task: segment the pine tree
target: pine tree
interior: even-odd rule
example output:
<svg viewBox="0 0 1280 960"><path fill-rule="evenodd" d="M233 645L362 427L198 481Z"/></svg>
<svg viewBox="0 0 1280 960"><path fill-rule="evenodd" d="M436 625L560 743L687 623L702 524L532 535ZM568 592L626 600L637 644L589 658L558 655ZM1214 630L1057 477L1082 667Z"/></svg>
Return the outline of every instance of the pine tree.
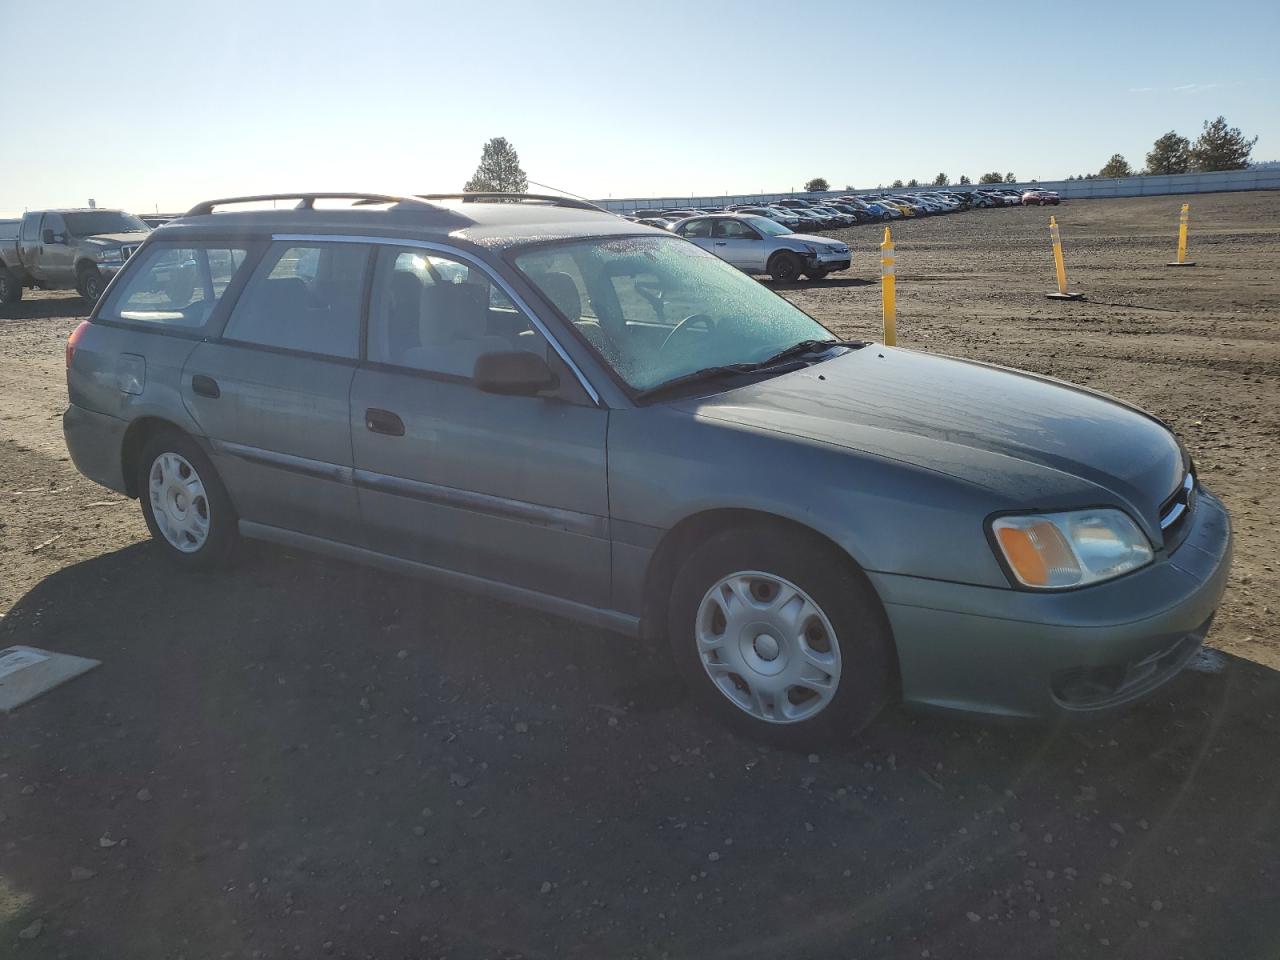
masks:
<svg viewBox="0 0 1280 960"><path fill-rule="evenodd" d="M1243 169L1248 166L1250 154L1258 138L1246 139L1239 128L1229 128L1224 117L1220 115L1215 121L1205 121L1203 132L1191 149L1192 166L1197 170L1206 172Z"/></svg>
<svg viewBox="0 0 1280 960"><path fill-rule="evenodd" d="M1191 163L1191 145L1189 140L1173 131L1160 136L1154 143L1152 149L1146 156L1146 173L1151 174L1181 174L1189 171Z"/></svg>
<svg viewBox="0 0 1280 960"><path fill-rule="evenodd" d="M494 137L484 145L480 162L474 174L462 189L468 192L491 192L524 193L528 191L528 180L519 163L519 157L513 145L503 137Z"/></svg>
<svg viewBox="0 0 1280 960"><path fill-rule="evenodd" d="M1121 178L1133 176L1133 172L1130 166L1124 157L1116 152L1099 171L1099 177L1108 178Z"/></svg>

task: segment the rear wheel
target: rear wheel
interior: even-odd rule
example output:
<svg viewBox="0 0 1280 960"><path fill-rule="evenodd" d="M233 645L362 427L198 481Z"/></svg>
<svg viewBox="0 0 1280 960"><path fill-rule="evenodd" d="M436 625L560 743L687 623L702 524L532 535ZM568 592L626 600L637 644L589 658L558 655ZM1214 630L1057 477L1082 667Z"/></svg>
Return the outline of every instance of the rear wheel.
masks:
<svg viewBox="0 0 1280 960"><path fill-rule="evenodd" d="M781 282L791 282L798 279L802 271L802 265L798 257L792 253L784 251L774 255L769 262L768 269L773 280Z"/></svg>
<svg viewBox="0 0 1280 960"><path fill-rule="evenodd" d="M85 266L79 271L77 279L77 290L83 298L92 304L97 302L101 295L105 286L105 282L97 268L92 266Z"/></svg>
<svg viewBox="0 0 1280 960"><path fill-rule="evenodd" d="M766 523L719 533L694 551L677 574L670 601L668 630L675 660L687 684L705 705L726 722L753 737L800 749L827 739L852 736L869 724L886 704L894 688L894 656L889 628L875 593L849 558L820 540Z"/></svg>
<svg viewBox="0 0 1280 960"><path fill-rule="evenodd" d="M0 265L0 302L7 303L13 303L21 300L23 293L23 286L14 275L4 267Z"/></svg>
<svg viewBox="0 0 1280 960"><path fill-rule="evenodd" d="M144 446L140 462L137 486L145 521L152 536L170 558L184 566L205 569L217 567L229 560L238 540L238 520L228 495L213 465L191 438L175 430L167 430L156 434Z"/></svg>

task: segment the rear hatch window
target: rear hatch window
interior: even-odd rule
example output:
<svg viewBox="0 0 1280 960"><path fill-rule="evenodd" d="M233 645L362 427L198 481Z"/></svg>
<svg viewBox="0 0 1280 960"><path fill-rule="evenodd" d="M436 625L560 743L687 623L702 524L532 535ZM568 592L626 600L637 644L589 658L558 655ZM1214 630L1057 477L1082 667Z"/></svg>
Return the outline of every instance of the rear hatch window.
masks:
<svg viewBox="0 0 1280 960"><path fill-rule="evenodd" d="M151 244L136 256L98 314L99 319L148 324L191 330L204 328L223 294L242 269L248 257L248 247L212 242L203 244Z"/></svg>

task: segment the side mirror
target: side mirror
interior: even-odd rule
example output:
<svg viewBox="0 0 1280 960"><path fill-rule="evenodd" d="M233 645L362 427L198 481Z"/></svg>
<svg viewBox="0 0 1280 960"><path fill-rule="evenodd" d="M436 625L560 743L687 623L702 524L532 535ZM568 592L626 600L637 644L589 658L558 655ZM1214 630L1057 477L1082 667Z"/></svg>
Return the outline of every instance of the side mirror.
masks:
<svg viewBox="0 0 1280 960"><path fill-rule="evenodd" d="M473 381L478 388L486 392L505 395L532 396L558 387L559 379L543 357L527 351L487 352L476 359L473 376Z"/></svg>
<svg viewBox="0 0 1280 960"><path fill-rule="evenodd" d="M58 242L52 229L46 228L42 230L42 242L48 245L52 245Z"/></svg>

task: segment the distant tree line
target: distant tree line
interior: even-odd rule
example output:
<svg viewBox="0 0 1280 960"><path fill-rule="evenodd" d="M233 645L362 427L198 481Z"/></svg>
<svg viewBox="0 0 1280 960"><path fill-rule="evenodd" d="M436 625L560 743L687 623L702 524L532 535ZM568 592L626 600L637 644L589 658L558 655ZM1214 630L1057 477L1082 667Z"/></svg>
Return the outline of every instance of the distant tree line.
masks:
<svg viewBox="0 0 1280 960"><path fill-rule="evenodd" d="M1259 137L1247 138L1238 127L1229 127L1225 117L1220 116L1214 120L1204 122L1202 132L1194 143L1175 131L1169 131L1155 140L1151 150L1146 156L1146 168L1136 172L1123 155L1115 153L1097 173L1068 177L1068 179L1121 178L1139 175L1160 175L1237 170L1248 168L1251 152Z"/></svg>
<svg viewBox="0 0 1280 960"><path fill-rule="evenodd" d="M1229 126L1224 116L1220 116L1214 120L1204 122L1202 132L1194 142L1172 130L1156 139L1146 158L1145 170L1135 170L1123 155L1116 153L1095 173L1067 176L1067 180L1128 177L1138 175L1173 174L1244 169L1248 167L1251 153L1259 137L1247 138L1239 128ZM991 171L978 177L978 184L987 185L1019 182L1013 172ZM895 179L891 188L915 188L921 185L918 179ZM826 179L816 178L806 183L806 191L828 190ZM946 186L952 182L944 171L932 179L932 186ZM956 183L968 186L974 181L962 174Z"/></svg>

